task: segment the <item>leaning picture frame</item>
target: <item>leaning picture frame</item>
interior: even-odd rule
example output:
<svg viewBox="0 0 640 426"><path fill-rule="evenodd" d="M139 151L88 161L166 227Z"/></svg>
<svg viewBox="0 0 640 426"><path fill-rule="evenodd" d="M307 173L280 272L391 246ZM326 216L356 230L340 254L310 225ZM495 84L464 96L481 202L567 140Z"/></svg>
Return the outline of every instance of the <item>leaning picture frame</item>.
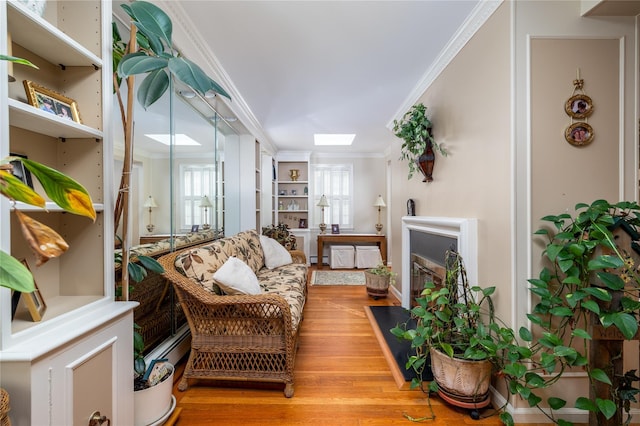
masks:
<svg viewBox="0 0 640 426"><path fill-rule="evenodd" d="M61 94L55 91L28 80L24 80L24 85L28 102L32 106L45 112L53 114L63 119L67 119L81 124L80 115L76 101Z"/></svg>
<svg viewBox="0 0 640 426"><path fill-rule="evenodd" d="M565 106L565 112L571 117L576 119L580 119L588 117L592 114L593 110L593 103L590 97L586 95L582 94L576 94L571 97L566 101Z"/></svg>
<svg viewBox="0 0 640 426"><path fill-rule="evenodd" d="M339 228L339 224L332 224L331 227L331 233L334 234L339 234L340 232Z"/></svg>
<svg viewBox="0 0 640 426"><path fill-rule="evenodd" d="M11 172L13 176L17 178L32 189L34 188L31 174L29 170L25 168L23 163L19 160L13 160L9 162L12 166ZM25 155L14 153L10 153L10 156L13 157L27 158L27 156Z"/></svg>
<svg viewBox="0 0 640 426"><path fill-rule="evenodd" d="M40 292L35 279L34 280L34 291L30 293L22 293L21 298L24 302L29 312L33 321L37 322L41 321L44 314L46 310L46 304ZM28 263L24 258L19 261L29 270L30 270Z"/></svg>

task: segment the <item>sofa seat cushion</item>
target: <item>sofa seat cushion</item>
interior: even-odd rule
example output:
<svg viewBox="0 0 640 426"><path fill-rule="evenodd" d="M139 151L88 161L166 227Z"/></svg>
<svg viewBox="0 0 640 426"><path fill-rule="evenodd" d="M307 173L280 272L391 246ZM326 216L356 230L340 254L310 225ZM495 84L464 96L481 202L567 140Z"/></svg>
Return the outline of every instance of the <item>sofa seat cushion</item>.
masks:
<svg viewBox="0 0 640 426"><path fill-rule="evenodd" d="M262 268L257 274L260 285L264 294L277 294L283 297L289 305L291 313L293 329L296 333L300 323L305 302L306 294L307 266L302 264L289 264L273 269Z"/></svg>

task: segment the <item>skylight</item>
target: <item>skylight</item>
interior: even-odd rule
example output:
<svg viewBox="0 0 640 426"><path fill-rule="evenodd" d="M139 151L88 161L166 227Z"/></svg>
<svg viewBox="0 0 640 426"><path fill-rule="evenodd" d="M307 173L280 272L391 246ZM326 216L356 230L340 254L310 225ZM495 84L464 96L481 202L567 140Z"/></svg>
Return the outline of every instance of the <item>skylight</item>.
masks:
<svg viewBox="0 0 640 426"><path fill-rule="evenodd" d="M200 146L201 144L185 134L175 134L175 146ZM170 134L144 134L148 137L161 143L166 145L170 145Z"/></svg>
<svg viewBox="0 0 640 426"><path fill-rule="evenodd" d="M354 134L314 134L314 145L351 145L356 135Z"/></svg>

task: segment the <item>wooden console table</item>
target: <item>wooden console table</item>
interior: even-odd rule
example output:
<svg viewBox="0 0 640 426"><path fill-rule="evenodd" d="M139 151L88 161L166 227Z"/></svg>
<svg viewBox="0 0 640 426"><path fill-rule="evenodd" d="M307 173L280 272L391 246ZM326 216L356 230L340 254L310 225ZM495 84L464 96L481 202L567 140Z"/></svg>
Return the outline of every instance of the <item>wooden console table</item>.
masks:
<svg viewBox="0 0 640 426"><path fill-rule="evenodd" d="M385 235L367 234L319 234L317 237L317 254L318 260L317 265L317 269L323 269L323 250L325 244L364 243L376 243L380 250L382 261L386 266L387 262L387 244Z"/></svg>

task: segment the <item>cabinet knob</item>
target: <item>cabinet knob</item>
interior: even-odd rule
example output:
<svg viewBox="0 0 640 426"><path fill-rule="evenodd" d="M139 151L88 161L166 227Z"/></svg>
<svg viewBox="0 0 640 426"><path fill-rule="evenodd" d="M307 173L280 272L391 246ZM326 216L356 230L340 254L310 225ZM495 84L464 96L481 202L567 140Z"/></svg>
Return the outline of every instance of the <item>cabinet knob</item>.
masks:
<svg viewBox="0 0 640 426"><path fill-rule="evenodd" d="M99 411L95 411L91 416L89 420L88 426L98 426L103 425L106 421L106 426L110 426L110 420L106 416L102 416Z"/></svg>

